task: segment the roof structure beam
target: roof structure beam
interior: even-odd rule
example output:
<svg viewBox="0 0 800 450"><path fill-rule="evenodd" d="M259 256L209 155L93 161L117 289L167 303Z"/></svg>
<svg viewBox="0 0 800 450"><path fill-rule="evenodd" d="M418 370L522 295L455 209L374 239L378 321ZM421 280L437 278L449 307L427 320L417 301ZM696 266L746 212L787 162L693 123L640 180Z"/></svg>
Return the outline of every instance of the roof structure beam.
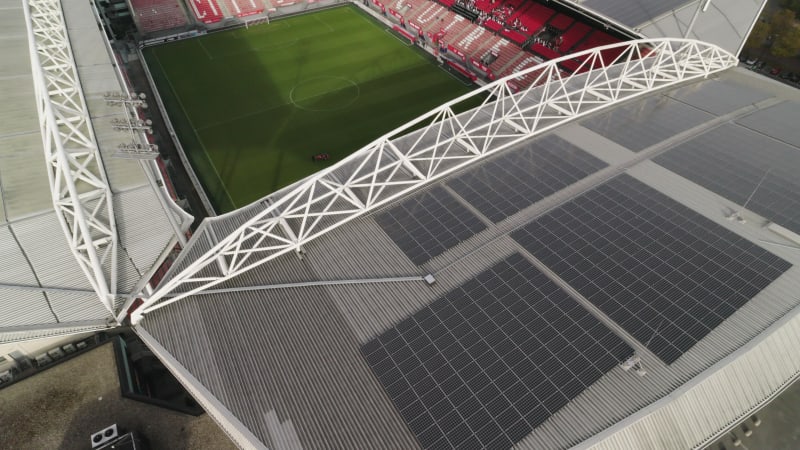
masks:
<svg viewBox="0 0 800 450"><path fill-rule="evenodd" d="M407 170L415 177L422 180L426 178L424 174L415 166L409 161L408 156L398 149L394 143L386 141L385 145L398 159L401 163L403 167Z"/></svg>
<svg viewBox="0 0 800 450"><path fill-rule="evenodd" d="M26 19L36 103L53 203L57 217L72 252L98 298L112 314L116 289L118 236L113 211L112 194L107 180L78 76L59 0L29 0L22 3Z"/></svg>
<svg viewBox="0 0 800 450"><path fill-rule="evenodd" d="M147 313L217 285L230 278L276 258L418 188L516 144L567 122L638 96L692 79L703 78L736 65L737 57L714 45L690 39L652 39L624 42L600 47L549 61L501 79L453 100L386 134L339 163L296 184L263 203L264 208L193 261L186 261L188 247L178 259L162 285L131 315L134 324ZM363 207L356 207L342 195L342 187L368 193ZM569 75L562 73L558 64L572 57L584 61L577 72ZM221 255L231 258L231 271L212 273L216 259ZM455 114L457 104L482 98L482 105L460 114ZM516 93L508 87L512 84L519 87L524 79L535 72L533 84ZM346 182L339 182L334 175L345 165L351 168ZM296 239L287 239L288 232L275 232L290 226ZM210 227L221 218L209 218L204 225Z"/></svg>

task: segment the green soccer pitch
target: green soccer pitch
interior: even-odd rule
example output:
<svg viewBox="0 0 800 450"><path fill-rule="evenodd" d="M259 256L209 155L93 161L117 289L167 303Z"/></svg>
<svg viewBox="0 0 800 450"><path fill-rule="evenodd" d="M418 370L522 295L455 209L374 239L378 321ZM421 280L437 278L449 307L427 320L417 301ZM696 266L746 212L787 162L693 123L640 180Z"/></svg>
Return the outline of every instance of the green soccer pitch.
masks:
<svg viewBox="0 0 800 450"><path fill-rule="evenodd" d="M346 6L278 20L246 29L232 30L148 48L143 53L182 145L217 212L231 211L339 161L378 137L449 100L468 92L471 88L436 65L432 58L353 6ZM329 161L312 161L312 155L329 153Z"/></svg>

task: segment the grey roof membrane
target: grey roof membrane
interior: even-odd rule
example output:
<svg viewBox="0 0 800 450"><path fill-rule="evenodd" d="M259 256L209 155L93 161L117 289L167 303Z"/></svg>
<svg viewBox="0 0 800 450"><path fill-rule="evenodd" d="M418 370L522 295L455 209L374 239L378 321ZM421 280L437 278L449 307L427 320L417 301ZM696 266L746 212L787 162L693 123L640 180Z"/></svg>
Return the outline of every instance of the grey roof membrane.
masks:
<svg viewBox="0 0 800 450"><path fill-rule="evenodd" d="M483 217L485 226L417 266L375 220L414 195L353 221L308 244L303 261L287 254L218 286L226 290L193 296L145 315L142 325L242 423L269 447L279 440L264 420L274 414L292 427L305 448L404 448L469 441L550 448L571 447L667 395L755 337L800 302L791 292L800 289L800 256L786 245L765 245L780 238L761 226L764 220L727 221L722 208L739 198L702 181L703 174L716 171L701 152L686 152L674 170L660 159L672 160L670 147L721 138L721 133L758 135L735 122L781 98L798 98L791 89L764 88L747 73L736 69L710 80L646 96L532 141L538 145L557 142L556 149L576 148L600 162L552 193L531 196L529 205L518 204L498 223ZM481 208L452 188L475 171L490 171L486 186L514 169L498 162L531 149L528 141L435 183L428 191L445 192L449 200L480 216ZM592 371L618 338L641 358L650 373L643 378L616 366ZM529 240L514 231L549 215L562 221L558 232L548 234L525 227ZM574 200L600 197L616 198L599 209L582 200L580 218L563 216ZM777 221L780 209L757 200L746 213ZM198 231L187 251L195 255L210 247L209 226ZM799 163L790 157L799 148L775 141L782 146L776 158L787 166ZM752 151L746 139L723 140L737 156ZM538 385L554 379L563 381L556 399ZM477 404L488 415L482 427L468 411ZM549 342L557 335L564 354L553 360ZM795 189L788 180L775 177L771 190ZM581 327L605 327L610 335L580 334ZM478 380L492 380L496 390L474 392ZM693 232L715 241L689 248ZM734 157L728 163L751 171L750 159ZM554 374L528 380L520 375L533 369ZM276 284L322 281L332 283L281 287ZM433 274L434 285L407 277ZM722 101L696 87L732 97ZM418 212L434 216L435 201ZM714 299L728 297L734 290L735 306ZM542 328L558 332L541 338L534 332ZM751 255L759 269L741 266ZM693 164L700 175L678 169ZM586 157L572 149L567 153L586 162ZM679 143L670 139L681 132L686 138ZM783 112L798 121L798 110ZM226 222L213 231L221 237ZM653 286L665 289L653 298ZM622 182L625 195L615 193ZM699 316L684 317L690 309ZM652 301L662 297L674 303Z"/></svg>
<svg viewBox="0 0 800 450"><path fill-rule="evenodd" d="M581 3L581 6L599 13L629 27L633 28L656 18L671 10L678 8L690 3L695 3L699 0L586 0Z"/></svg>

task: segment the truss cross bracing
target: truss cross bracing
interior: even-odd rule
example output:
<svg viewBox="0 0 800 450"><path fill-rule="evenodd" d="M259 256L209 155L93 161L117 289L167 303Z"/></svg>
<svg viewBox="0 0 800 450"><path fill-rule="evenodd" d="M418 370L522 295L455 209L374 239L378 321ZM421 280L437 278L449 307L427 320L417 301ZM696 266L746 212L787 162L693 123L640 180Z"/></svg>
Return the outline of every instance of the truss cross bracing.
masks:
<svg viewBox="0 0 800 450"><path fill-rule="evenodd" d="M215 245L194 261L181 261L191 253L192 241L174 266L183 269L167 275L166 280L133 315L133 323L140 321L142 315L225 281L288 252L300 250L304 244L354 219L420 187L524 140L582 116L643 94L692 79L702 78L736 65L737 57L714 45L688 39L656 39L632 41L600 47L546 62L501 79L445 104L381 137L333 167L320 172L261 202L263 209L233 232L215 241ZM476 97L482 99L480 107L458 114L456 106ZM569 59L581 61L574 75L560 70L560 63ZM210 219L199 231L213 229L215 219ZM214 233L197 232L194 240L207 238ZM514 86L528 86L516 93Z"/></svg>
<svg viewBox="0 0 800 450"><path fill-rule="evenodd" d="M28 29L28 36L37 110L42 137L53 204L71 250L99 298L109 311L113 313L113 300L111 292L116 292L117 235L112 207L111 194L94 135L72 52L61 5L58 0L32 0L23 2Z"/></svg>

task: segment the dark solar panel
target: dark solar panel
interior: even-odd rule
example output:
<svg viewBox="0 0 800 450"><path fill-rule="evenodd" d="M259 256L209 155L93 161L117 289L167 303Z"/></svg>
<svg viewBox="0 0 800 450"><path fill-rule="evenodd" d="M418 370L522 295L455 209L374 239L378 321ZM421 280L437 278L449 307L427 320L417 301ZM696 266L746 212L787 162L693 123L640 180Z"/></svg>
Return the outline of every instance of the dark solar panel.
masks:
<svg viewBox="0 0 800 450"><path fill-rule="evenodd" d="M635 102L615 108L606 113L591 117L581 122L583 126L621 145L634 152L638 152L682 132L699 125L713 118L710 114L663 96L651 96Z"/></svg>
<svg viewBox="0 0 800 450"><path fill-rule="evenodd" d="M796 147L800 147L800 134L797 129L798 119L798 111L800 111L800 103L793 101L785 101L771 107L759 110L736 121L737 123L746 127L757 131L765 135L792 145Z"/></svg>
<svg viewBox="0 0 800 450"><path fill-rule="evenodd" d="M408 199L391 209L376 216L375 220L400 249L417 265L424 263L486 228L483 222L442 187L436 186L431 189Z"/></svg>
<svg viewBox="0 0 800 450"><path fill-rule="evenodd" d="M669 365L790 267L789 263L718 225L630 176L623 174L567 203L512 233L512 237L633 336Z"/></svg>
<svg viewBox="0 0 800 450"><path fill-rule="evenodd" d="M724 115L739 109L759 102L769 97L768 93L757 90L750 86L743 85L731 80L708 79L704 81L695 83L671 91L666 95L670 97L718 116Z"/></svg>
<svg viewBox="0 0 800 450"><path fill-rule="evenodd" d="M485 216L496 223L565 187L605 167L605 163L557 136L549 135L532 143L526 148L511 151L501 155L458 177L448 181L448 185Z"/></svg>
<svg viewBox="0 0 800 450"><path fill-rule="evenodd" d="M748 209L795 232L800 234L800 178L797 171L800 166L800 151L770 138L735 125L726 124L672 149L654 159L657 163L682 176L740 205L746 204Z"/></svg>
<svg viewBox="0 0 800 450"><path fill-rule="evenodd" d="M633 354L632 348L520 255L515 254L406 319L362 347L362 353L393 402L424 448L509 448L603 375Z"/></svg>

